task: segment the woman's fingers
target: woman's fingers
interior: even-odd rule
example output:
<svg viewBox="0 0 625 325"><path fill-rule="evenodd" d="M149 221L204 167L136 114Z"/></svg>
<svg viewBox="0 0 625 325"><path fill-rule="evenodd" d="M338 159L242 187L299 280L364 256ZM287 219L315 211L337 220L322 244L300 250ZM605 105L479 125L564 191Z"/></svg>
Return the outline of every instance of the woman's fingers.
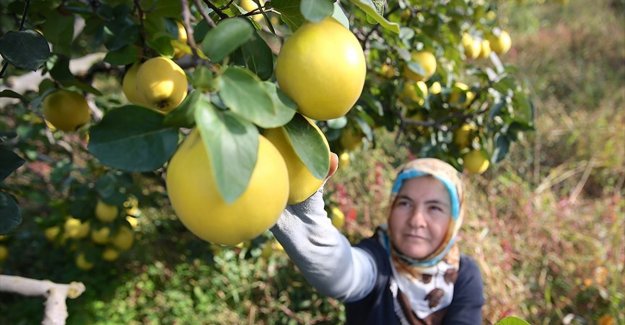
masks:
<svg viewBox="0 0 625 325"><path fill-rule="evenodd" d="M338 168L339 159L337 154L333 152L330 152L330 167L328 173L327 177L326 175L326 180L333 176L333 175L336 171Z"/></svg>

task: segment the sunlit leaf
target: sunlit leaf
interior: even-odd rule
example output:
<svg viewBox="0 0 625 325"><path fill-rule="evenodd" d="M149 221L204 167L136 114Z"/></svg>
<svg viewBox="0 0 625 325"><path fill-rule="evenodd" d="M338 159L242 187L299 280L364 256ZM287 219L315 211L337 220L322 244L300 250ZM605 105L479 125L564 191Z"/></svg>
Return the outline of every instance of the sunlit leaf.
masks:
<svg viewBox="0 0 625 325"><path fill-rule="evenodd" d="M520 318L513 316L509 316L502 319L495 323L495 325L530 325L528 322Z"/></svg>
<svg viewBox="0 0 625 325"><path fill-rule="evenodd" d="M306 20L313 22L318 22L329 16L333 13L334 7L332 2L328 0L301 0L300 5L300 11Z"/></svg>
<svg viewBox="0 0 625 325"><path fill-rule="evenodd" d="M350 27L349 20L339 3L339 1L335 2L334 1L332 17L340 23L346 28L349 29Z"/></svg>
<svg viewBox="0 0 625 325"><path fill-rule="evenodd" d="M329 169L329 160L328 149L325 144L322 137L310 123L314 123L314 121L308 121L300 114L296 114L292 120L284 126L288 137L297 155L316 178L321 179L325 178Z"/></svg>
<svg viewBox="0 0 625 325"><path fill-rule="evenodd" d="M271 3L274 8L280 13L280 17L282 21L286 23L292 31L297 30L306 20L302 14L300 10L300 1L286 0L272 0Z"/></svg>
<svg viewBox="0 0 625 325"><path fill-rule="evenodd" d="M365 12L368 16L372 18L377 22L384 28L389 30L399 35L400 30L400 26L396 23L390 22L379 13L378 12L375 6L371 0L349 0L353 3L359 8Z"/></svg>
<svg viewBox="0 0 625 325"><path fill-rule="evenodd" d="M201 43L201 47L204 54L212 60L217 62L221 61L232 52L248 41L254 34L254 29L248 20L243 18L231 18L223 20L214 28L208 31Z"/></svg>
<svg viewBox="0 0 625 325"><path fill-rule="evenodd" d="M267 120L264 127L268 128L280 126L285 124L291 120L295 114L297 110L297 104L290 98L279 88L272 82L264 82L264 86L271 97L274 109L273 114L271 118Z"/></svg>
<svg viewBox="0 0 625 325"><path fill-rule="evenodd" d="M253 124L238 117L228 112L219 111L208 103L199 107L195 111L196 124L208 153L214 176L220 193L225 202L232 203L244 192L247 187L257 160L259 134L257 129Z"/></svg>
<svg viewBox="0 0 625 325"><path fill-rule="evenodd" d="M234 112L240 116L263 127L274 124L272 121L276 113L271 97L261 80L247 69L231 66L224 73L219 80L219 94L225 104Z"/></svg>

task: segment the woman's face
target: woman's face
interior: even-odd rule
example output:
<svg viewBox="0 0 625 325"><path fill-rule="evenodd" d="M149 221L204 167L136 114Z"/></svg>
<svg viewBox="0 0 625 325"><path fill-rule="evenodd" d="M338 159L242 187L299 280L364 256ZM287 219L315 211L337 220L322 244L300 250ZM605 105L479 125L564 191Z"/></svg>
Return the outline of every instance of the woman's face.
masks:
<svg viewBox="0 0 625 325"><path fill-rule="evenodd" d="M423 259L436 250L440 245L446 234L451 218L451 205L448 192L442 182L431 176L423 176L405 180L392 206L388 222L391 241L400 252L409 257L416 259Z"/></svg>

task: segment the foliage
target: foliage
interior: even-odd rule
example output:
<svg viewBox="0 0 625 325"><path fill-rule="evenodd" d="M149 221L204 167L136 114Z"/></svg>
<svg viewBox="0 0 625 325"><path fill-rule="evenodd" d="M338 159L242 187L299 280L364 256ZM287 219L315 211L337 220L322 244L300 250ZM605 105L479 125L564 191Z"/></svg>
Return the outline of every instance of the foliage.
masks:
<svg viewBox="0 0 625 325"><path fill-rule="evenodd" d="M29 70L48 72L34 92L21 94L8 89L3 92L3 97L18 97L19 104L39 113L42 99L58 88L79 90L97 101L97 109L103 113L82 129L89 133L88 152L106 166L125 171L153 171L162 169L173 153L173 132L198 125L209 151L221 150L218 156L229 164L212 164L215 175L230 175L228 180L217 177L220 192L228 202L235 200L247 185L256 157L255 129L287 125L294 106L272 79L275 47L307 21L317 22L330 15L352 30L367 56L369 72L362 96L343 122L328 123L328 138L335 140L349 128L373 141L371 129L382 126L391 131L398 130L419 155L442 157L461 169L463 148L454 147L451 141L453 131L462 123L471 121L480 127L470 147L485 148L494 163L502 160L520 132L533 129L533 108L525 90L514 78L514 68L502 64L496 54L491 54L491 62L465 62L459 40L461 33L471 33L486 38L498 23L490 5L463 1L414 3L403 1L387 2L386 7L366 1L348 1L332 3L328 0L295 2L273 1L249 13L232 1L196 3L187 7L187 2L146 0L142 1L51 2L47 1L18 2L10 0L1 15L16 19L4 21L0 52L4 58L2 75L19 75ZM113 75L157 56L174 57L185 68L195 95L161 120L124 106L124 101L104 101L107 97L93 82L94 77ZM406 81L403 75L423 69L410 52L429 50L437 57L439 69L429 83L437 82L443 90L418 105L398 99ZM103 56L83 76L70 70L70 62L79 55L103 52ZM472 99L461 105L451 100L453 83L459 80L471 85ZM426 135L412 132L406 125L410 109L420 111L426 118L417 124L430 131ZM315 174L322 174L328 165L315 161L313 150L298 150ZM397 78L381 78L377 73L382 63L392 64L398 69ZM302 141L294 141L298 147L319 144L321 140L309 131ZM183 23L189 44L179 45L179 23ZM260 22L244 18L262 14L265 20ZM149 76L159 79L168 77L154 70ZM159 109L154 103L137 103ZM332 149L341 150L340 145L334 141ZM46 41L53 45L51 51L46 45ZM236 131L245 126L245 132Z"/></svg>

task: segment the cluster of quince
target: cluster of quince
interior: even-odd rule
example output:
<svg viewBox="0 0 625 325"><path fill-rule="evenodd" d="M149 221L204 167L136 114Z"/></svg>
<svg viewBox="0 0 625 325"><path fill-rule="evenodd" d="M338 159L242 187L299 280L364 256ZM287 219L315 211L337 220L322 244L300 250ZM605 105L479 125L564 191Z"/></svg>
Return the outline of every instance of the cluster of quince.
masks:
<svg viewBox="0 0 625 325"><path fill-rule="evenodd" d="M131 199L125 202L123 209L115 205L109 204L99 199L94 208L94 218L83 220L68 215L61 224L45 227L43 231L45 238L57 246L64 247L73 253L75 258L75 264L80 270L91 270L100 260L106 262L113 262L132 247L135 239L135 229L138 225L137 216L141 213L135 199Z"/></svg>
<svg viewBox="0 0 625 325"><path fill-rule="evenodd" d="M428 95L441 96L442 86L438 81L431 82L429 87L427 83L437 70L437 61L435 56L431 51L425 50L411 52L411 62L417 63L417 68L405 65L402 74L404 78L403 87L399 95L401 101L410 107L407 115L407 119L418 122L425 122L425 117L419 108L423 106ZM471 143L476 139L477 126L466 123L454 128L453 141L460 151L464 151L462 157L464 169L469 173L480 174L484 173L490 165L489 158L485 152L479 148L469 148ZM488 57L492 51L502 55L510 49L511 41L508 33L498 29L497 32L489 36L490 40L477 40L465 33L462 39L462 44L467 58ZM467 108L472 103L476 95L467 84L460 81L455 81L447 95L446 99L449 105L460 108ZM380 73L383 77L392 78L398 73L389 63L381 66ZM413 128L420 132L425 132L422 127ZM356 141L346 141L346 143L355 143Z"/></svg>
<svg viewBox="0 0 625 325"><path fill-rule="evenodd" d="M195 130L188 135L168 164L166 179L168 196L178 217L189 230L202 239L219 244L234 245L254 238L272 226L287 205L301 202L318 190L325 178L314 176L298 155L284 127L262 129L259 136L257 160L245 191L232 202L226 202L218 191L215 176L211 171L211 155L200 140L200 133ZM308 127L315 130L324 141L325 150L317 155L326 155L330 161L329 143L315 121L339 118L347 114L361 94L364 85L366 66L364 53L356 37L339 22L330 17L316 23L305 23L289 37L282 47L276 61L275 74L280 89L295 102Z"/></svg>
<svg viewBox="0 0 625 325"><path fill-rule="evenodd" d="M464 33L461 40L462 46L464 51L465 57L469 59L488 58L492 52L502 55L509 51L511 47L511 38L508 32L502 29L496 28L485 37L481 37L474 36L469 33Z"/></svg>

